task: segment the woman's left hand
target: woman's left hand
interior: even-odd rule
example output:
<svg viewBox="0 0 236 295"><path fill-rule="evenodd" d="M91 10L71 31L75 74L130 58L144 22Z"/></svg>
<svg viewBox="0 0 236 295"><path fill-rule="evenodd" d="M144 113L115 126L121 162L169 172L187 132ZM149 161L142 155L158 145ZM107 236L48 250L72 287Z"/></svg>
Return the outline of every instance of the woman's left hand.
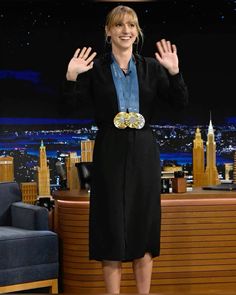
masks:
<svg viewBox="0 0 236 295"><path fill-rule="evenodd" d="M177 50L176 46L169 41L167 41L164 39L161 40L156 43L158 51L158 52L155 53L156 58L160 63L162 65L166 68L171 75L175 75L175 74L179 73L178 58L177 54Z"/></svg>

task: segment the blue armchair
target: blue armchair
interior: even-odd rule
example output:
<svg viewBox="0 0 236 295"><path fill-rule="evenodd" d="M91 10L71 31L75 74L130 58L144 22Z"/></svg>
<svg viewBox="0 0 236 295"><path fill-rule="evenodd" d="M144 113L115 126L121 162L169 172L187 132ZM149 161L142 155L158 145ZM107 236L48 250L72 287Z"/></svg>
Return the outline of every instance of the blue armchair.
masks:
<svg viewBox="0 0 236 295"><path fill-rule="evenodd" d="M58 271L59 267L58 246L58 235L48 229L48 210L42 207L28 204L21 202L21 190L16 182L0 183L0 293L5 293L37 288L50 287L50 293L58 293Z"/></svg>

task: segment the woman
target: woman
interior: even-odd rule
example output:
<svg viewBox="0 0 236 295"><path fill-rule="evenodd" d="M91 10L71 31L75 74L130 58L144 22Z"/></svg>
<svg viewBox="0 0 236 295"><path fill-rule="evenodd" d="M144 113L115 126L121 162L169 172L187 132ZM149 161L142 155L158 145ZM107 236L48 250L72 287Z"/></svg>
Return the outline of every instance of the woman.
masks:
<svg viewBox="0 0 236 295"><path fill-rule="evenodd" d="M105 283L108 293L120 293L121 270L122 262L132 261L138 293L149 293L150 288L153 258L160 255L160 163L158 146L149 124L152 119L152 113L161 100L168 100L170 104L182 107L186 105L188 98L187 88L179 71L176 46L163 39L157 43L157 51L154 58L146 58L133 53L133 47L143 36L135 11L129 7L120 5L116 7L108 14L105 29L106 40L111 46L111 52L95 59L96 53L89 47L76 50L74 56L69 62L66 76L67 80L67 95L76 95L78 102L78 106L82 107L82 102L88 102L93 109L95 121L99 129L95 141L93 165L93 183L91 193L90 206L89 249L90 259L94 259L102 262Z"/></svg>

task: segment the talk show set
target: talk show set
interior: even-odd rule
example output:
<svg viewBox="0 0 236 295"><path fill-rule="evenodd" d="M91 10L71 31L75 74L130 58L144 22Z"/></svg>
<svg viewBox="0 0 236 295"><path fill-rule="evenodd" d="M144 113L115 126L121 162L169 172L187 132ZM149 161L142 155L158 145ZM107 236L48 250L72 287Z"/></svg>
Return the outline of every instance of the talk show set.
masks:
<svg viewBox="0 0 236 295"><path fill-rule="evenodd" d="M0 70L0 294L145 294L168 295L236 295L236 132L235 73L236 31L235 22L236 0L205 1L197 0L183 1L167 0L145 1L80 1L76 3L71 0L2 0L0 4L1 63Z"/></svg>

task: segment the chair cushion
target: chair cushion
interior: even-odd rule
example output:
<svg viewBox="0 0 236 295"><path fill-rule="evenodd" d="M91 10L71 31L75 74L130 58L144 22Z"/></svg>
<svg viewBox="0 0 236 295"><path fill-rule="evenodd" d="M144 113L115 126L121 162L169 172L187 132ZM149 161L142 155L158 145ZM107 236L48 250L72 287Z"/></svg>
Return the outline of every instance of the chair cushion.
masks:
<svg viewBox="0 0 236 295"><path fill-rule="evenodd" d="M19 187L19 185L15 182L7 182L3 183L0 183L0 226L3 225L8 226L6 225L11 225L11 212L10 208L12 203L14 202L21 201L21 193Z"/></svg>
<svg viewBox="0 0 236 295"><path fill-rule="evenodd" d="M46 208L29 204L28 204L21 202L16 202L11 205L12 226L14 227L31 230L48 230L49 228L48 210Z"/></svg>
<svg viewBox="0 0 236 295"><path fill-rule="evenodd" d="M0 270L31 266L36 265L44 264L48 264L58 262L58 239L56 233L49 231L38 231L22 229L14 227L8 226L0 226Z"/></svg>

